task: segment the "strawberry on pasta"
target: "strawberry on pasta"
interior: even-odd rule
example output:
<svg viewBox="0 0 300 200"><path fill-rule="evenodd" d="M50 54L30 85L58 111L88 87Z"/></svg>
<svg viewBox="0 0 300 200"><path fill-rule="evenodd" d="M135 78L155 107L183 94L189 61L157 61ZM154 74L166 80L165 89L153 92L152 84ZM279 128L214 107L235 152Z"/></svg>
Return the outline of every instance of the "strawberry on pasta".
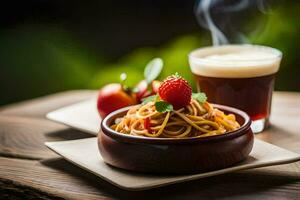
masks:
<svg viewBox="0 0 300 200"><path fill-rule="evenodd" d="M158 93L161 99L171 104L175 110L179 109L186 106L190 103L192 94L192 89L186 80L184 79L176 73L175 75L170 76L163 81L160 86L158 90Z"/></svg>

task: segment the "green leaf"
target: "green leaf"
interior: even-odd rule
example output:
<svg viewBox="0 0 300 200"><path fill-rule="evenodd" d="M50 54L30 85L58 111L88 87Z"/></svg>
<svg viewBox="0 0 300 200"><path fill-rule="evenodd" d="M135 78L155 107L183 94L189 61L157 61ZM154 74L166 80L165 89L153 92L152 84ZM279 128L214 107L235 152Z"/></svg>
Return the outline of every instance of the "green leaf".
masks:
<svg viewBox="0 0 300 200"><path fill-rule="evenodd" d="M154 102L158 99L158 95L153 95L142 99L142 105L144 105L150 102Z"/></svg>
<svg viewBox="0 0 300 200"><path fill-rule="evenodd" d="M177 71L174 75L176 78L181 78L181 77Z"/></svg>
<svg viewBox="0 0 300 200"><path fill-rule="evenodd" d="M163 62L161 58L153 58L146 66L144 72L144 76L148 84L149 84L158 77L162 70L163 66Z"/></svg>
<svg viewBox="0 0 300 200"><path fill-rule="evenodd" d="M156 110L159 112L163 113L173 111L173 106L167 102L163 101L159 101L155 103Z"/></svg>
<svg viewBox="0 0 300 200"><path fill-rule="evenodd" d="M201 92L197 93L193 93L192 95L192 98L196 100L200 103L205 103L207 99L207 97L205 93Z"/></svg>

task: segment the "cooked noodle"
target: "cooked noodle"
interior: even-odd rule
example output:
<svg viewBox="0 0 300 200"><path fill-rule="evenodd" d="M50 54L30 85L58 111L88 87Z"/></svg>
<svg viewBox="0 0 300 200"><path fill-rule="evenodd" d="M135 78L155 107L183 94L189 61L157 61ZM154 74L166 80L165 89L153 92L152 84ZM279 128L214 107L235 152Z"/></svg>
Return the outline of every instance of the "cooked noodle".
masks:
<svg viewBox="0 0 300 200"><path fill-rule="evenodd" d="M223 134L235 130L240 127L239 123L235 120L235 115L231 114L227 115L218 109L212 107L212 105L207 102L201 104L196 100L192 99L190 104L184 108L183 108L169 112L161 113L156 110L154 102L150 102L144 105L138 105L131 108L124 117L116 120L114 125L110 127L118 132L126 134L150 137L173 138L200 137L204 137ZM148 123L148 126L144 125Z"/></svg>

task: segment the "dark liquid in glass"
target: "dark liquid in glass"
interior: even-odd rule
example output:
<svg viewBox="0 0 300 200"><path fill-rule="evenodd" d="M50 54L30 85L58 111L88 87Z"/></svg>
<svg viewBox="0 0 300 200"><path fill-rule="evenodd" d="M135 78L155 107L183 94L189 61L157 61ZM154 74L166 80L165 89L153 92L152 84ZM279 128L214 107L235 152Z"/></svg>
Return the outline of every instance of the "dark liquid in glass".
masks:
<svg viewBox="0 0 300 200"><path fill-rule="evenodd" d="M238 108L248 113L252 120L266 119L267 123L270 113L272 94L275 78L275 74L273 74L264 76L251 78L220 78L208 77L196 75L197 88L198 90L206 93L209 102L226 105Z"/></svg>

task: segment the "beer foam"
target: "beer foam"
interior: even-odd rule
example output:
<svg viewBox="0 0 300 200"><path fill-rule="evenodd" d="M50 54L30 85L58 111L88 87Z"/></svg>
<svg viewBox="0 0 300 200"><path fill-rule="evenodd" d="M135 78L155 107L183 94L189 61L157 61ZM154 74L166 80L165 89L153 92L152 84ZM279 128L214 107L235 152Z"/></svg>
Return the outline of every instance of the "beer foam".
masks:
<svg viewBox="0 0 300 200"><path fill-rule="evenodd" d="M209 47L202 48L195 50L189 54L189 61L192 72L197 75L212 77L229 78L241 78L256 77L273 74L277 72L279 68L282 54L279 50L272 48L264 46L254 45L225 45L221 46Z"/></svg>

